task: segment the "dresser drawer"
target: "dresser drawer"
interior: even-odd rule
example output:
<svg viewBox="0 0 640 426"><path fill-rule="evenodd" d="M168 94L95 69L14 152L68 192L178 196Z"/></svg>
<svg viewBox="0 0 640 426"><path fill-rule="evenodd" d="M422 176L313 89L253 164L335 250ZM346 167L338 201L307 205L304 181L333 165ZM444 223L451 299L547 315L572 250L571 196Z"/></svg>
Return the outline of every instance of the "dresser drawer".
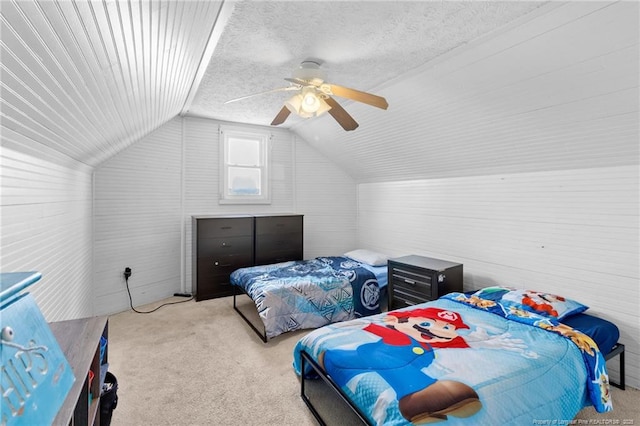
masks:
<svg viewBox="0 0 640 426"><path fill-rule="evenodd" d="M270 217L255 217L255 230L257 236L273 234L281 234L285 233L292 234L301 234L302 230L302 216L274 216Z"/></svg>
<svg viewBox="0 0 640 426"><path fill-rule="evenodd" d="M290 247L280 250L272 250L260 251L256 250L255 265L264 265L274 263L279 263L287 261L302 260L302 247Z"/></svg>
<svg viewBox="0 0 640 426"><path fill-rule="evenodd" d="M256 244L255 248L257 254L266 251L276 250L277 251L284 251L288 250L302 252L302 235L300 234L283 233L283 234L261 236L260 239L256 240Z"/></svg>
<svg viewBox="0 0 640 426"><path fill-rule="evenodd" d="M196 300L202 300L213 297L220 297L232 294L232 287L230 283L230 274L237 269L247 265L245 256L228 256L230 257L216 258L208 257L202 258L198 258L197 273L197 283Z"/></svg>
<svg viewBox="0 0 640 426"><path fill-rule="evenodd" d="M246 236L251 237L253 234L253 220L250 216L246 218L223 218L201 219L197 219L197 232L198 238L214 237L218 238L238 236Z"/></svg>
<svg viewBox="0 0 640 426"><path fill-rule="evenodd" d="M229 274L223 274L221 275L210 275L198 278L198 284L196 296L196 301L199 301L217 297L229 296L233 294L233 287L230 282Z"/></svg>
<svg viewBox="0 0 640 426"><path fill-rule="evenodd" d="M245 236L240 236L238 237L208 238L199 238L197 242L198 257L211 256L226 256L244 254L251 256L253 249L253 241L251 237ZM252 259L249 257L248 261L250 265Z"/></svg>
<svg viewBox="0 0 640 426"><path fill-rule="evenodd" d="M204 274L213 275L228 273L230 273L239 268L247 266L248 262L250 262L250 256L243 254L238 255L220 256L215 257L213 256L200 257L197 259L198 265L198 275L200 276Z"/></svg>

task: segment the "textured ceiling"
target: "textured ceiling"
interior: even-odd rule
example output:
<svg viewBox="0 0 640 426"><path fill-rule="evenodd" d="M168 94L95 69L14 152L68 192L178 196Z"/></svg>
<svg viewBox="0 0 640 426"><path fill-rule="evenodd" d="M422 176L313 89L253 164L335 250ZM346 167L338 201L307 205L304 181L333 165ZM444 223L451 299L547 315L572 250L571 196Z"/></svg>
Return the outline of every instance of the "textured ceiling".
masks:
<svg viewBox="0 0 640 426"><path fill-rule="evenodd" d="M377 87L447 52L493 31L541 6L544 2L519 2L405 1L385 2L373 1L303 2L246 1L237 3L221 35L192 103L186 109L185 114L236 122L264 125L269 124L290 94L285 92L267 94L224 105L227 100L286 86L285 77L291 77L293 70L306 58L316 58L323 62L323 67L328 73L327 81L344 86L374 93ZM283 126L290 126L303 119L291 116Z"/></svg>

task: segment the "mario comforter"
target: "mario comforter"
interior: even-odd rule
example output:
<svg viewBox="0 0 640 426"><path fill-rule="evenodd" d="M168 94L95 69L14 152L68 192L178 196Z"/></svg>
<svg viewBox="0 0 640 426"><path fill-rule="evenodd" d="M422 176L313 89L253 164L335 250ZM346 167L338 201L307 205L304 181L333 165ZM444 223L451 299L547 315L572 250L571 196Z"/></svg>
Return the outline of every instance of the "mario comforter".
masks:
<svg viewBox="0 0 640 426"><path fill-rule="evenodd" d="M534 424L538 421L570 421L584 406L593 405L600 412L611 410L605 361L591 338L554 320L530 314L505 311L498 306L474 306L471 299L460 293L453 293L438 300L403 309L343 323L329 325L309 333L298 342L294 351L294 369L301 374L301 350L310 355L342 390L349 400L363 412L371 424L398 425L445 421L449 424ZM310 370L305 372L305 377L313 376Z"/></svg>

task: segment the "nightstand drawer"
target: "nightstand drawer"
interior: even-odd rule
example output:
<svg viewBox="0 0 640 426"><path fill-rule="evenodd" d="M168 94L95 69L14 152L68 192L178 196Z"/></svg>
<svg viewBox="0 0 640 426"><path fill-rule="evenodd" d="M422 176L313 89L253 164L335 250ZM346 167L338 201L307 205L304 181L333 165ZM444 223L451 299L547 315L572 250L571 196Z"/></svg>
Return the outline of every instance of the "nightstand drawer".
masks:
<svg viewBox="0 0 640 426"><path fill-rule="evenodd" d="M430 300L425 298L423 294L415 292L409 291L403 288L400 288L396 286L393 293L394 297L394 303L396 308L418 304Z"/></svg>
<svg viewBox="0 0 640 426"><path fill-rule="evenodd" d="M432 276L410 271L410 270L395 267L391 269L391 279L393 283L395 291L403 291L409 294L420 295L424 298L425 295L432 295Z"/></svg>

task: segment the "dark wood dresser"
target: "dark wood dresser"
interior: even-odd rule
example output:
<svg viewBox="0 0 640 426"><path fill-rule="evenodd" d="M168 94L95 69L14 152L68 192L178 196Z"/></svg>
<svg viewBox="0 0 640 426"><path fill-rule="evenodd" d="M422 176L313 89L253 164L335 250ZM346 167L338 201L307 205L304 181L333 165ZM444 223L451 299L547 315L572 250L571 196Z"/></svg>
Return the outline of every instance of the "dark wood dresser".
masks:
<svg viewBox="0 0 640 426"><path fill-rule="evenodd" d="M401 308L436 299L445 294L452 292L463 292L463 265L458 263L415 255L411 255L388 260L388 272L389 310Z"/></svg>
<svg viewBox="0 0 640 426"><path fill-rule="evenodd" d="M234 270L244 267L294 260L301 260L303 255L303 215L284 214L274 215L192 216L192 290L197 301L233 295L233 289L230 283L230 275Z"/></svg>
<svg viewBox="0 0 640 426"><path fill-rule="evenodd" d="M292 260L302 260L303 252L303 215L276 215L274 216L255 216L255 254L254 265L260 265L276 263Z"/></svg>
<svg viewBox="0 0 640 426"><path fill-rule="evenodd" d="M229 281L229 275L236 269L253 264L254 241L253 236L253 216L221 216L217 217L193 216L192 221L192 284L195 295L196 301L232 295L233 291Z"/></svg>

